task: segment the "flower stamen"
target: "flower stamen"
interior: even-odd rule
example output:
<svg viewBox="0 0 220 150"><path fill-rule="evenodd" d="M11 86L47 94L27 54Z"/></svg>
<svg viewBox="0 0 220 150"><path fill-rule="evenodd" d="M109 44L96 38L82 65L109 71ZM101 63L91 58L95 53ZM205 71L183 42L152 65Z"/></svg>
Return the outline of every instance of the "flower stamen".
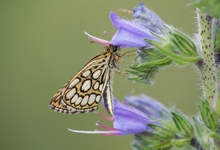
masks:
<svg viewBox="0 0 220 150"><path fill-rule="evenodd" d="M108 46L113 43L109 42L111 41L104 40L97 37L93 36L86 32L83 33L86 34L91 40L91 41L100 43L106 46Z"/></svg>

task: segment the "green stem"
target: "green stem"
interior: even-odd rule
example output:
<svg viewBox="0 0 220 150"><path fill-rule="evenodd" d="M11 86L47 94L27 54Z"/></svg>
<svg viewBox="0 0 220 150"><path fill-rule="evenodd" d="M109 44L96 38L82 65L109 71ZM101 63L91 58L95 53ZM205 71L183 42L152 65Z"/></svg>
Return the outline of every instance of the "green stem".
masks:
<svg viewBox="0 0 220 150"><path fill-rule="evenodd" d="M214 99L217 87L217 70L214 61L215 61L214 56L214 50L213 41L214 36L212 34L212 17L209 16L205 13L198 9L197 10L198 27L199 31L199 41L198 41L201 47L200 48L201 59L202 61L201 66L199 66L201 73L202 86L204 99L206 99L209 103L210 104L214 102ZM211 150L215 150L218 149L216 144L215 143L214 139L210 138L209 139L209 145L206 146Z"/></svg>
<svg viewBox="0 0 220 150"><path fill-rule="evenodd" d="M217 87L217 70L214 63L214 51L213 44L212 25L212 17L209 16L205 13L197 9L198 26L199 32L199 40L201 47L200 46L200 51L202 62L200 67L202 84L203 93L204 99L207 99L209 103L212 103L214 99L215 94Z"/></svg>

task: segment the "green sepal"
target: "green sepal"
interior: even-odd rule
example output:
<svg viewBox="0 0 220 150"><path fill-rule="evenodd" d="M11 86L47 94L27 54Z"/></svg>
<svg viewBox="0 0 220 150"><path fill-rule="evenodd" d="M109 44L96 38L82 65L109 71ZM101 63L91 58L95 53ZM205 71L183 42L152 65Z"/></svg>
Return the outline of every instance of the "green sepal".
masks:
<svg viewBox="0 0 220 150"><path fill-rule="evenodd" d="M194 136L194 132L193 127L190 121L183 116L183 115L179 113L172 112L170 113L174 116L172 118L176 126L179 131L179 134L184 138L192 138Z"/></svg>
<svg viewBox="0 0 220 150"><path fill-rule="evenodd" d="M154 149L160 149L167 150L171 148L172 146L171 141L169 140L165 140L164 142L157 144L153 144L148 147L150 147Z"/></svg>
<svg viewBox="0 0 220 150"><path fill-rule="evenodd" d="M202 128L201 124L198 120L197 118L193 117L192 117L194 125L195 132L196 132L198 136L196 137L200 137L198 138L203 139L202 136L203 138L202 134L203 136L203 131L206 129Z"/></svg>
<svg viewBox="0 0 220 150"><path fill-rule="evenodd" d="M152 150L149 146L149 144L144 140L144 136L141 134L137 134L135 135L134 136L134 142L133 140L132 145L133 149L140 150Z"/></svg>
<svg viewBox="0 0 220 150"><path fill-rule="evenodd" d="M147 133L142 133L144 134L137 134L135 135L135 139L132 143L132 145L135 149L140 150L153 150L158 149L169 150L172 146L170 142L171 141L164 138L163 141L160 141L154 137L151 137L151 134L148 133L147 137L145 134Z"/></svg>
<svg viewBox="0 0 220 150"><path fill-rule="evenodd" d="M185 146L189 144L190 144L191 140L192 139L173 139L172 141L171 139L171 144L176 147L180 148Z"/></svg>
<svg viewBox="0 0 220 150"><path fill-rule="evenodd" d="M195 128L194 127L197 137L196 135L197 141L198 141L200 146L198 147L204 147L204 149L209 149L210 147L210 140L209 140L212 135L212 133L211 133L212 131L210 132L207 127L203 125L200 119L193 117L194 126Z"/></svg>
<svg viewBox="0 0 220 150"><path fill-rule="evenodd" d="M173 38L171 39L171 43L173 43L173 46L177 48L181 53L187 56L198 56L198 54L196 52L196 47L190 38L186 36L181 36L181 35L177 33L174 33L172 34Z"/></svg>
<svg viewBox="0 0 220 150"><path fill-rule="evenodd" d="M133 75L135 75L134 77L130 77L127 79L132 80L138 82L149 84L152 84L156 75L156 74L159 70L159 69L172 63L172 60L169 58L161 54L161 52L154 50L156 49L145 49L139 50L139 64L133 64L129 66L129 69L125 70L127 72Z"/></svg>
<svg viewBox="0 0 220 150"><path fill-rule="evenodd" d="M175 125L172 120L168 119L170 120L165 120L160 122L160 124L148 124L148 125L152 130L153 131L148 131L140 134L136 134L135 137L135 141L133 142L133 146L134 144L136 148L139 147L141 148L141 145L145 147L147 148L145 149L169 149L172 147L171 140L175 139L176 138L175 133L177 132L177 128L176 130Z"/></svg>
<svg viewBox="0 0 220 150"><path fill-rule="evenodd" d="M154 132L149 132L150 135L154 138L160 141L163 141L165 139L173 139L175 134L175 132L176 131L172 130L173 126L171 128L171 124L164 124L161 126L152 124L148 124L148 126L152 128Z"/></svg>
<svg viewBox="0 0 220 150"><path fill-rule="evenodd" d="M208 102L208 101L205 100L201 102L199 106L200 114L202 118L204 123L207 127L208 128L213 131L217 131L218 127L219 127L218 116L215 110L212 108Z"/></svg>
<svg viewBox="0 0 220 150"><path fill-rule="evenodd" d="M169 57L176 63L179 65L186 65L192 63L197 63L200 59L198 54L196 51L196 47L192 39L190 38L185 34L179 31L173 27L166 25L164 28L162 35L160 35L153 33L151 33L159 39L160 40L158 40L145 39L148 43L155 47L155 49L161 52L165 55Z"/></svg>
<svg viewBox="0 0 220 150"><path fill-rule="evenodd" d="M165 28L166 30L163 31L163 37L164 35L165 36L168 42L166 43L170 43L181 55L186 56L198 56L197 52L196 51L196 47L192 39L188 36L182 32L173 27L166 25ZM164 37L163 38L160 39L164 39Z"/></svg>
<svg viewBox="0 0 220 150"><path fill-rule="evenodd" d="M193 63L197 63L199 60L200 59L199 56L186 56L182 55L177 52L175 52L175 47L174 47L169 43L164 44L163 42L154 41L154 40L147 39L146 41L154 46L156 50L160 51L162 53L167 56L171 59L177 64L182 66Z"/></svg>

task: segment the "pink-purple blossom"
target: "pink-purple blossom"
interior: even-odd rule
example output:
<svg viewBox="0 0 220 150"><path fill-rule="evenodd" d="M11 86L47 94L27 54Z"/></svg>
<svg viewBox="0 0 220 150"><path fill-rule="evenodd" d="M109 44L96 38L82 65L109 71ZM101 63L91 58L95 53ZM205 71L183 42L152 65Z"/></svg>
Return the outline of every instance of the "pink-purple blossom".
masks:
<svg viewBox="0 0 220 150"><path fill-rule="evenodd" d="M139 110L137 109L122 103L114 99L114 116L109 118L103 115L100 115L109 120L113 122L113 127L109 127L104 125L99 122L96 124L100 127L106 130L104 131L96 131L98 130L92 131L87 131L75 130L69 129L69 131L78 133L93 134L102 134L111 136L114 135L119 135L136 134L141 133L147 131L152 131L152 129L147 125L150 124L159 124L156 121L151 119L145 114Z"/></svg>
<svg viewBox="0 0 220 150"><path fill-rule="evenodd" d="M117 31L114 36L113 36L111 41L113 44L114 45L124 47L129 47L138 48L150 46L145 40L147 38L154 40L158 40L157 39L154 35L152 35L148 29L133 21L125 20L126 19L121 19L116 13L112 12L110 14L110 18L114 27L118 30Z"/></svg>
<svg viewBox="0 0 220 150"><path fill-rule="evenodd" d="M160 118L171 118L170 112L168 108L163 105L163 104L158 101L157 101L153 98L143 94L136 96L128 96L124 98L124 103L137 109L141 111L145 114L149 116L148 117L157 119Z"/></svg>
<svg viewBox="0 0 220 150"><path fill-rule="evenodd" d="M147 40L145 39L156 40L160 40L153 34L159 34L163 33L160 31L165 28L164 27L165 23L159 18L159 16L149 9L145 7L143 3L140 3L139 6L134 8L133 13L133 20L129 20L121 19L116 13L112 12L110 12L110 19L113 25L117 30L111 41L114 45L120 46L124 48L126 47L137 48L148 47L151 45L145 41Z"/></svg>

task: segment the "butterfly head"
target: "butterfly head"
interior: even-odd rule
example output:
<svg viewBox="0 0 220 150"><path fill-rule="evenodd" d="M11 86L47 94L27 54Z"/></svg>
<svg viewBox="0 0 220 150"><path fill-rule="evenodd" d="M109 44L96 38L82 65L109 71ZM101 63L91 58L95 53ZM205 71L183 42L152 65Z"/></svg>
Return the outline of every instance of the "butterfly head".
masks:
<svg viewBox="0 0 220 150"><path fill-rule="evenodd" d="M110 44L109 47L113 52L115 52L119 50L121 49L119 48L121 47L117 46Z"/></svg>

